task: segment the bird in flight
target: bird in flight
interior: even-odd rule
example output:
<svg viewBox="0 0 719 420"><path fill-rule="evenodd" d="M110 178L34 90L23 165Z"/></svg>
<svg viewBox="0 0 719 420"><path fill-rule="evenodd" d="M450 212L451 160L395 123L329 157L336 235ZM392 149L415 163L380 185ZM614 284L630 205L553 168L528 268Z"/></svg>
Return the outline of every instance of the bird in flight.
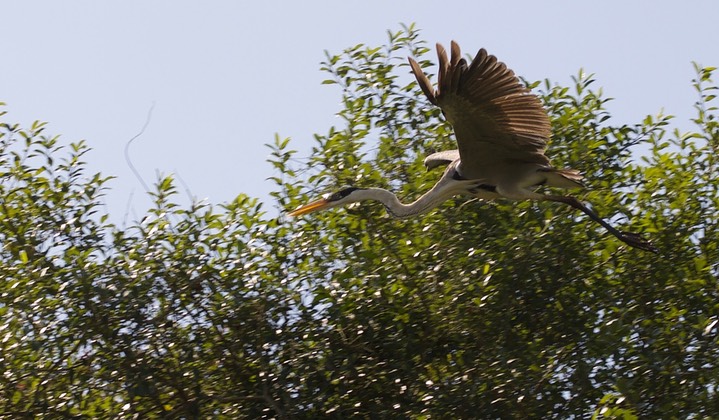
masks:
<svg viewBox="0 0 719 420"><path fill-rule="evenodd" d="M437 86L435 90L416 60L409 58L411 69L421 89L431 103L439 107L454 131L459 150L442 151L428 156L424 162L429 169L446 165L446 170L434 187L411 204L404 204L390 191L379 188L347 188L326 195L289 213L292 217L365 200L380 201L394 218L407 218L427 212L455 195L468 195L487 200L498 199L548 201L563 203L583 212L620 240L633 247L652 252L657 252L651 243L634 233L620 231L598 216L594 211L573 196L544 194L535 191L540 185L564 189L582 188L582 176L576 169L554 169L544 152L551 134L550 120L538 97L530 92L507 66L481 48L470 64L462 57L458 44L452 40L450 58L442 45L437 44L439 64Z"/></svg>

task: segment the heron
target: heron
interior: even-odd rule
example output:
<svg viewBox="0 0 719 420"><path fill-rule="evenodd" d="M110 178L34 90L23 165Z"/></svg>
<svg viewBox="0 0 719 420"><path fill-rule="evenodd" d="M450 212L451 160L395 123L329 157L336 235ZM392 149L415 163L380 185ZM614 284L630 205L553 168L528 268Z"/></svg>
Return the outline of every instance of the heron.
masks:
<svg viewBox="0 0 719 420"><path fill-rule="evenodd" d="M456 195L468 195L484 200L506 199L515 201L528 200L563 203L581 211L624 243L646 251L657 252L652 244L637 234L618 230L578 199L570 195L556 195L537 192L537 187L544 186L565 189L583 188L582 175L576 169L559 169L552 166L545 152L551 133L549 117L539 98L529 90L505 64L482 48L470 63L462 57L459 45L452 40L450 58L441 43L436 45L439 65L436 90L415 59L409 57L409 64L420 88L431 104L440 108L444 117L452 127L457 143L457 149L438 152L427 156L423 163L429 169L446 166L443 176L429 191L410 204L403 204L396 195L386 189L350 187L328 194L289 213L293 217L366 200L374 200L382 203L390 215L396 218L407 218L425 213Z"/></svg>

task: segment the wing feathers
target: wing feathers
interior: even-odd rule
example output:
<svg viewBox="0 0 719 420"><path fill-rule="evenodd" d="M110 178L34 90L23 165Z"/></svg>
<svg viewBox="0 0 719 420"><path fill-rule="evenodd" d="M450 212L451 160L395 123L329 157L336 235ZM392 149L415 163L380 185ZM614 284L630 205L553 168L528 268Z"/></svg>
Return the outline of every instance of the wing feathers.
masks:
<svg viewBox="0 0 719 420"><path fill-rule="evenodd" d="M438 62L439 66L436 92L416 61L409 59L412 69L422 90L431 102L441 107L444 114L454 129L462 162L460 168L465 175L480 174L482 165L497 163L498 158L544 164L549 162L543 152L551 132L549 118L538 97L530 92L507 66L481 48L469 65L461 56L461 51L457 43L452 40L449 59L444 46L437 44Z"/></svg>
<svg viewBox="0 0 719 420"><path fill-rule="evenodd" d="M438 76L438 83L437 81L438 89L436 95L438 97L443 88L447 89L446 88L447 79L447 75L449 68L448 60L446 51L442 45L438 43L436 47L437 47L438 60L439 69Z"/></svg>
<svg viewBox="0 0 719 420"><path fill-rule="evenodd" d="M468 113L483 114L481 120L485 122L489 130L489 121L493 120L496 124L495 130L503 131L507 134L529 134L533 137L548 139L551 132L548 117L538 98L530 93L506 65L487 53L485 49L480 49L475 58L469 66L453 65L448 66L447 72L454 75L451 79L460 81L452 89L443 91L441 84L436 95L440 106L453 109L456 95L473 106L461 112ZM460 53L458 45L453 42L451 52L459 58Z"/></svg>
<svg viewBox="0 0 719 420"><path fill-rule="evenodd" d="M420 65L413 59L410 56L408 59L412 70L417 80L419 86L423 92L427 97L433 105L438 105L435 96L434 90L431 83L427 77L421 69Z"/></svg>

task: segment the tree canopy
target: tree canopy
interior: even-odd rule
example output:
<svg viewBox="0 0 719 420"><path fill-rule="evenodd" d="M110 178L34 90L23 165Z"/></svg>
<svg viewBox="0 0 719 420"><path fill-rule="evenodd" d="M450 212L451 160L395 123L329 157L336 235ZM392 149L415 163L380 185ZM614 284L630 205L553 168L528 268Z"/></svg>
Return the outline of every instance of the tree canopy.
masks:
<svg viewBox="0 0 719 420"><path fill-rule="evenodd" d="M487 202L457 198L426 215L401 222L388 217L381 206L367 203L292 220L283 213L327 190L346 185L385 187L410 200L430 188L440 174L423 170L422 159L431 152L455 148L450 128L410 78L406 56L416 57L424 68L432 68L426 44L412 25L390 33L385 46L356 45L336 55L328 53L322 69L341 94L340 123L315 136L315 145L306 159L297 159L290 140L276 137L269 162L276 170L271 204L241 194L229 204L178 206L173 178L159 178L152 193L154 205L141 220L125 228L114 226L102 210L102 197L112 178L87 172L83 158L89 147L85 142L67 144L40 122L25 127L0 119L0 417L336 418L646 418L695 418L719 416L719 248L719 129L714 68L696 66L693 131L670 130L671 115L651 115L633 125L614 125L601 89L595 89L593 76L580 71L569 87L547 81L529 83L548 109L554 130L548 154L556 166L580 168L591 188L579 194L605 218L651 237L659 254L629 248L577 212L554 203Z"/></svg>

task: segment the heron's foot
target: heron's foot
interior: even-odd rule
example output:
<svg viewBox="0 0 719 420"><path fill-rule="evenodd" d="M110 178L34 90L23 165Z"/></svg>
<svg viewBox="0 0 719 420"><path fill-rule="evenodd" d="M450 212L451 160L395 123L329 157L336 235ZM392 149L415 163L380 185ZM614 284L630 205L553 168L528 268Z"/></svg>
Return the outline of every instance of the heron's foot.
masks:
<svg viewBox="0 0 719 420"><path fill-rule="evenodd" d="M633 247L641 249L645 251L656 253L658 252L658 249L649 241L643 238L638 234L633 233L629 232L621 232L621 234L618 238L627 244Z"/></svg>

